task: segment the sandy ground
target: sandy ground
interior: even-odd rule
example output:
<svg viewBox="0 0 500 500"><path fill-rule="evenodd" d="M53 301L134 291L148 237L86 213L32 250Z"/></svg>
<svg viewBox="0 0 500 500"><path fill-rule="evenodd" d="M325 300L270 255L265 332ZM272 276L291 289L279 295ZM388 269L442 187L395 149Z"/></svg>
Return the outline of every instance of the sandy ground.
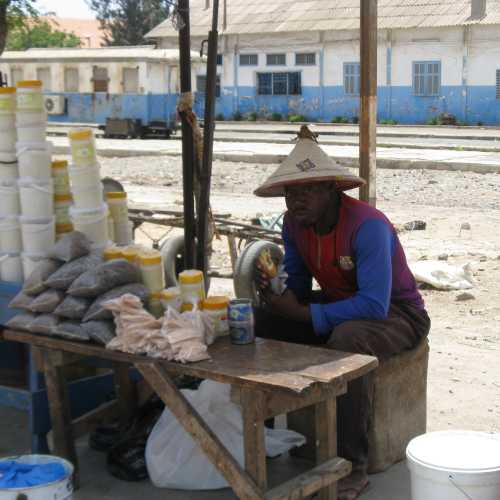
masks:
<svg viewBox="0 0 500 500"><path fill-rule="evenodd" d="M470 291L474 298L466 301L456 300L460 292L421 289L432 321L429 381L428 430L453 428L500 432L500 175L417 170L378 170L377 177L378 205L396 225L419 219L427 223L427 230L404 233L400 236L410 262L426 259L446 258L451 265L472 264L476 284ZM180 160L175 158L142 157L138 158L102 158L103 173L124 183L133 202L149 203L156 207L182 210L182 192ZM217 161L213 167L212 206L215 213L231 213L234 218L245 221L259 214L276 214L283 210L282 199L259 199L250 194L276 167ZM226 269L230 266L225 245L218 243L212 265ZM232 293L232 283L228 280L213 280L212 291ZM160 237L165 230L150 226L144 228L147 234ZM469 223L470 229L460 230L463 223ZM140 240L148 241L143 232Z"/></svg>

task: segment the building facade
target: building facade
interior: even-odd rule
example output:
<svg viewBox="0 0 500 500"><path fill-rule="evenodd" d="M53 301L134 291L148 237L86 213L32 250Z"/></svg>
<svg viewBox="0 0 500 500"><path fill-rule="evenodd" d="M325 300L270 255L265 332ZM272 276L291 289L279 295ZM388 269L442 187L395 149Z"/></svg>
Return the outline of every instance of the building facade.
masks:
<svg viewBox="0 0 500 500"><path fill-rule="evenodd" d="M311 7L302 13L293 10L300 7L296 1L285 2L292 14L280 9L281 0L270 6L262 0L229 0L227 8L227 16L221 19L218 73L219 80L216 112L226 118L253 113L265 116L276 112L283 116L302 115L309 120L330 121L338 116L355 121L359 113L359 29L359 9L348 9L348 5L359 5L359 0L342 2L323 0L317 9L318 2L304 2ZM378 121L394 120L400 123L426 123L444 113L451 114L464 124L500 124L500 3L496 0L455 0L414 5L408 0L389 0L379 13L378 56ZM197 50L207 36L211 16L204 0L192 0L192 49ZM177 34L167 20L147 35L162 48L177 48ZM196 111L202 113L204 101L205 68L201 67L196 76ZM442 15L448 6L451 10L447 16Z"/></svg>

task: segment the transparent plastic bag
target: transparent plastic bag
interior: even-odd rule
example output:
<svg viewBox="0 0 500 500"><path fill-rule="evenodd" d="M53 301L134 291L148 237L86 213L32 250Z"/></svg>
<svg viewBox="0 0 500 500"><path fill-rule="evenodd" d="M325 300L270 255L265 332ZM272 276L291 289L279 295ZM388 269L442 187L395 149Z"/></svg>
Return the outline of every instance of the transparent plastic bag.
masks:
<svg viewBox="0 0 500 500"><path fill-rule="evenodd" d="M54 314L61 317L69 319L78 320L83 318L88 310L92 302L91 299L84 298L80 297L66 296L59 306L55 309Z"/></svg>
<svg viewBox="0 0 500 500"><path fill-rule="evenodd" d="M91 250L91 243L84 233L74 231L65 235L57 242L49 253L49 257L65 262L70 262L80 257L88 255Z"/></svg>
<svg viewBox="0 0 500 500"><path fill-rule="evenodd" d="M46 279L44 284L48 287L63 290L67 290L78 277L87 271L94 268L102 263L102 255L98 253L92 253L86 256L81 257L63 265Z"/></svg>
<svg viewBox="0 0 500 500"><path fill-rule="evenodd" d="M30 311L37 313L52 313L64 299L64 293L61 291L53 289L49 289L44 292L35 298L32 302L30 306Z"/></svg>
<svg viewBox="0 0 500 500"><path fill-rule="evenodd" d="M26 294L34 296L39 294L46 290L45 280L46 280L61 267L61 263L55 260L50 259L46 259L41 261L25 281L23 286L23 290Z"/></svg>
<svg viewBox="0 0 500 500"><path fill-rule="evenodd" d="M86 323L82 323L82 327L85 333L89 335L90 339L102 345L105 345L115 338L116 334L116 330L113 321L101 320L103 321L90 321Z"/></svg>
<svg viewBox="0 0 500 500"><path fill-rule="evenodd" d="M30 325L30 332L42 334L47 335L51 335L54 328L58 325L60 321L58 317L53 314L41 314L34 319Z"/></svg>
<svg viewBox="0 0 500 500"><path fill-rule="evenodd" d="M81 323L77 321L72 321L70 320L61 322L57 325L51 330L51 335L57 336L63 338L67 340L75 340L88 342L90 339L89 335L85 332L83 328Z"/></svg>
<svg viewBox="0 0 500 500"><path fill-rule="evenodd" d="M24 291L21 291L11 300L8 307L14 309L18 309L27 311L31 311L30 305L33 303L34 297L26 294Z"/></svg>
<svg viewBox="0 0 500 500"><path fill-rule="evenodd" d="M32 322L36 319L36 315L32 313L25 312L17 315L11 318L6 324L7 327L15 330L30 331L30 326Z"/></svg>

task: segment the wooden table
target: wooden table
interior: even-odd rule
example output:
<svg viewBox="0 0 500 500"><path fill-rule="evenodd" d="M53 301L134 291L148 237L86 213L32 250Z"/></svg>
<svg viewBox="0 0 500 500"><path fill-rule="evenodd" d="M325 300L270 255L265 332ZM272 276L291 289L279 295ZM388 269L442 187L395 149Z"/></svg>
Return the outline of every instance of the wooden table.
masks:
<svg viewBox="0 0 500 500"><path fill-rule="evenodd" d="M3 339L31 344L36 350L39 366L45 374L53 431L55 454L68 459L75 465L75 482L78 486L78 464L74 440L87 432L106 417L118 414L125 421L134 409L133 388L128 375L129 366L135 366L174 415L228 482L239 499L300 499L319 491L320 500L335 500L337 496L336 482L350 473L351 463L337 456L336 397L346 392L348 382L373 370L379 364L374 357L269 340L257 339L256 343L244 346L233 346L227 338L219 340L209 348L211 360L187 365L109 350L97 345L74 342L5 329L2 333ZM266 456L264 440L264 421L269 418L301 409L311 405L315 407L317 466L312 469L271 490L267 490ZM188 375L230 384L240 393L243 418L245 457L245 469L241 467L182 394L172 381L172 375ZM71 420L67 391L62 369L64 365L83 358L94 357L114 362L118 398L75 421Z"/></svg>

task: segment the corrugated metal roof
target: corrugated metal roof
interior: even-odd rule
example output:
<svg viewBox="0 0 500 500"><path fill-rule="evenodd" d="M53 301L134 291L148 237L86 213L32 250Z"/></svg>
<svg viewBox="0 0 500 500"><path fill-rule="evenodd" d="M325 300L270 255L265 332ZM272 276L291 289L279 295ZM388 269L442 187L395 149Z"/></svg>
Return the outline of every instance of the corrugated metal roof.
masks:
<svg viewBox="0 0 500 500"><path fill-rule="evenodd" d="M281 32L339 30L359 29L359 0L227 0L227 27L224 34L272 33ZM386 29L453 26L471 24L500 24L500 0L487 0L486 16L479 20L471 20L471 0L378 0L378 29ZM191 0L191 35L196 36L206 36L211 23L211 9L205 9L205 0ZM145 36L149 38L178 37L177 33L173 28L171 22L168 18ZM222 26L223 10L221 4L220 15L220 26Z"/></svg>
<svg viewBox="0 0 500 500"><path fill-rule="evenodd" d="M52 60L57 61L72 60L70 61L97 60L120 61L151 61L171 63L177 63L179 59L179 53L177 49L157 49L153 46L131 46L127 47L85 48L70 48L30 49L23 51L5 51L0 58L0 62L19 62L37 61L41 59L48 61ZM192 60L199 63L201 60L199 52L192 51Z"/></svg>

